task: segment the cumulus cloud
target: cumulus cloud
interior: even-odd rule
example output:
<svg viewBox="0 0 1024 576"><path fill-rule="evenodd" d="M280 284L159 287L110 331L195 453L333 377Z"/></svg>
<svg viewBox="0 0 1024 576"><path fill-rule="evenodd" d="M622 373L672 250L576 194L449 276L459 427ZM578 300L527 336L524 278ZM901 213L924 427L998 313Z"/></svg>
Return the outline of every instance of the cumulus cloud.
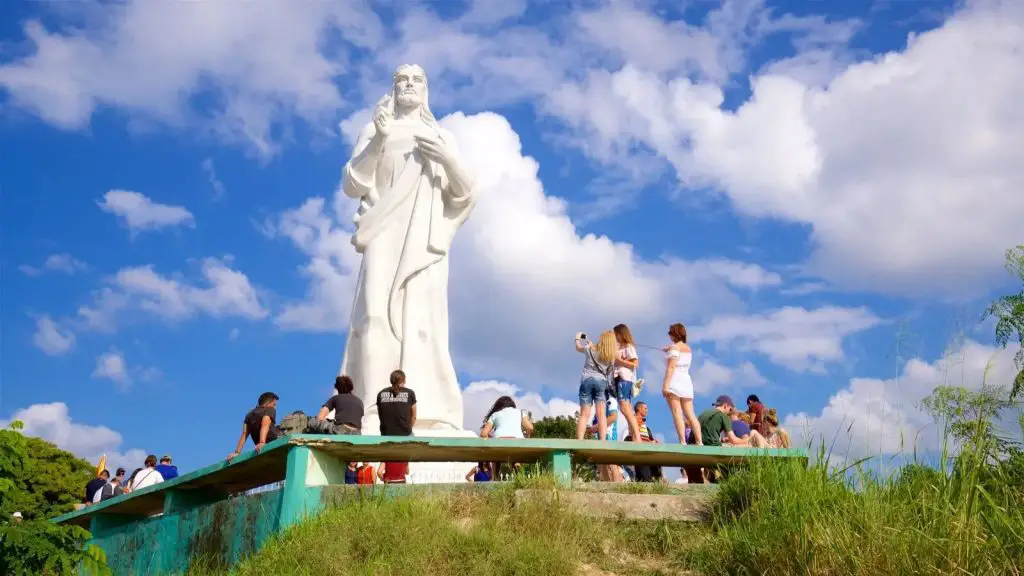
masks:
<svg viewBox="0 0 1024 576"><path fill-rule="evenodd" d="M1024 183L1024 170L1015 153L1024 143L1024 118L1016 101L1024 86L1020 52L1024 44L1024 10L1014 2L972 2L936 29L908 38L906 48L858 62L839 62L825 74L812 69L822 62L796 58L751 76L751 97L734 109L726 106L726 87L720 82L661 72L656 66L629 54L617 70L594 70L553 90L546 110L585 133L592 152L608 162L629 162L638 141L671 163L683 185L692 189L712 188L723 191L740 214L761 218L777 218L809 227L814 249L806 268L844 286L904 293L960 294L987 284L999 271L1001 250L1020 241L1019 221L1024 214L1024 197L1017 192Z"/></svg>
<svg viewBox="0 0 1024 576"><path fill-rule="evenodd" d="M71 275L88 270L88 265L70 255L65 253L53 254L47 257L42 266L38 267L34 267L29 265L23 265L19 266L19 270L25 274L32 277L36 277L48 272L59 272L67 275Z"/></svg>
<svg viewBox="0 0 1024 576"><path fill-rule="evenodd" d="M74 333L68 329L61 326L46 314L37 318L36 325L36 331L33 336L33 344L48 355L55 356L66 354L74 347L76 340Z"/></svg>
<svg viewBox="0 0 1024 576"><path fill-rule="evenodd" d="M6 421L0 421L0 427L6 428L11 421L17 420L23 423L24 427L21 431L24 435L41 438L96 465L103 454L107 455L107 467L112 472L118 467L124 467L129 471L142 465L146 455L146 451L135 448L125 450L121 434L105 426L95 426L74 422L70 416L67 405L62 402L56 402L45 404L35 404L17 411Z"/></svg>
<svg viewBox="0 0 1024 576"><path fill-rule="evenodd" d="M815 15L788 15L760 0L731 0L683 22L678 11L657 11L641 2L613 2L555 8L546 27L516 26L528 3L510 4L495 12L479 3L442 17L426 8L405 10L385 24L362 2L307 3L300 7L229 6L218 3L155 3L134 1L98 6L79 22L28 20L23 29L31 48L0 65L0 84L10 104L67 129L83 128L101 105L179 126L213 117L214 132L242 142L266 157L288 138L293 118L310 123L317 134L327 133L339 113L360 108L378 98L396 64L416 60L431 73L431 95L444 105L476 111L525 101L557 121L559 137L615 169L656 161L675 170L686 201L706 193L724 193L737 213L756 218L771 218L805 227L813 248L804 268L843 288L956 295L977 291L1000 273L1000 251L1021 241L1018 223L1024 213L1024 169L1015 154L1024 145L1024 119L1016 100L1024 85L1020 55L1024 34L1024 11L1018 2L982 0L966 3L933 29L908 37L905 47L872 57L846 49L861 23ZM769 41L790 52L751 71L748 55ZM210 109L193 111L194 95L207 87L215 92ZM374 55L364 66L352 67L347 59L352 50ZM344 102L335 81L344 76L352 100ZM740 102L734 102L735 87L748 88Z"/></svg>
<svg viewBox="0 0 1024 576"><path fill-rule="evenodd" d="M101 210L116 215L127 226L133 235L141 231L151 230L182 225L187 226L194 226L194 217L188 210L180 206L174 206L156 203L139 192L120 190L111 190L106 193L101 201L97 203Z"/></svg>
<svg viewBox="0 0 1024 576"><path fill-rule="evenodd" d="M115 329L119 317L125 317L130 312L143 312L171 322L176 322L203 314L218 318L227 317L240 317L254 320L264 318L269 314L247 276L231 267L231 259L207 258L201 261L202 282L193 282L179 276L169 277L156 272L152 265L124 268L106 281L108 285L95 294L92 303L79 308L77 320L84 328L110 332Z"/></svg>
<svg viewBox="0 0 1024 576"><path fill-rule="evenodd" d="M752 362L744 362L736 366L728 366L708 357L693 370L691 376L696 394L716 394L723 392L737 390L744 390L765 385L767 380Z"/></svg>
<svg viewBox="0 0 1024 576"><path fill-rule="evenodd" d="M940 449L943 441L942 432L919 405L938 385L961 386L973 389L986 385L1009 386L1016 374L1013 358L1017 348L999 349L967 340L963 345L932 362L917 358L910 360L903 366L901 376L891 379L855 378L831 396L819 414L799 413L786 415L783 423L798 444L823 442L833 450L833 457L843 461L882 455L921 453Z"/></svg>
<svg viewBox="0 0 1024 576"><path fill-rule="evenodd" d="M122 353L116 350L112 350L97 357L96 362L96 366L92 374L92 378L103 379L109 379L116 383L120 388L125 389L131 385L132 381L129 373L127 364Z"/></svg>
<svg viewBox="0 0 1024 576"><path fill-rule="evenodd" d="M244 142L253 152L265 156L276 151L275 136L291 127L293 115L311 122L322 120L343 104L334 80L347 68L346 50L323 51L327 39L341 33L346 46L368 47L381 35L379 21L362 1L316 2L282 6L212 2L152 2L133 0L112 4L101 3L81 6L82 20L26 20L22 30L32 50L0 65L0 85L12 103L65 130L87 127L94 112L103 107L117 107L147 119L178 127L195 125L233 142ZM213 109L204 114L191 110L191 96L212 89L217 95Z"/></svg>
<svg viewBox="0 0 1024 576"><path fill-rule="evenodd" d="M813 370L822 371L826 363L842 360L844 356L842 344L846 336L877 326L882 321L865 307L847 308L826 306L814 309L787 307L767 312L750 315L726 315L715 317L707 324L694 330L695 340L714 342L717 347L733 348L765 355L775 363L797 371Z"/></svg>
<svg viewBox="0 0 1024 576"><path fill-rule="evenodd" d="M545 400L537 393L524 391L519 387L509 383L494 380L472 382L463 389L464 409L464 425L467 430L477 431L481 428L484 416L496 400L502 396L511 396L519 409L531 411L534 421L549 416L573 416L579 409L578 401L555 397Z"/></svg>

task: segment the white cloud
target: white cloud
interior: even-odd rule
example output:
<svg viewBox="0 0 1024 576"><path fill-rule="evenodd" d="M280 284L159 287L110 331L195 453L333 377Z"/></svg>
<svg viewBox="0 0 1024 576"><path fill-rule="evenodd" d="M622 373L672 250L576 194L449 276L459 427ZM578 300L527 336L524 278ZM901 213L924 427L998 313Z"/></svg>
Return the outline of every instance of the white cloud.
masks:
<svg viewBox="0 0 1024 576"><path fill-rule="evenodd" d="M97 357L96 362L96 366L92 374L92 378L105 378L113 381L122 389L126 389L131 385L132 381L127 364L122 353L116 350L112 350Z"/></svg>
<svg viewBox="0 0 1024 576"><path fill-rule="evenodd" d="M219 200L224 196L226 189L222 181L218 178L212 158L205 158L202 163L201 166L202 171L213 191L214 200Z"/></svg>
<svg viewBox="0 0 1024 576"><path fill-rule="evenodd" d="M679 196L687 201L700 194L724 192L740 214L804 225L814 246L806 268L845 288L960 296L1001 275L999 253L1021 240L1018 223L1024 214L1024 168L1015 155L1024 143L1024 120L1016 101L1024 86L1024 10L1015 2L980 0L968 3L935 29L910 37L904 49L864 59L845 48L860 22L780 13L761 0L728 1L692 22L670 21L643 2L612 2L555 13L548 29L509 24L526 10L521 2L493 14L481 4L449 20L424 8L401 11L389 29L362 3L306 3L298 7L229 6L221 3L153 3L136 0L87 10L88 18L50 28L35 20L24 25L31 50L0 65L0 81L10 104L70 130L85 126L98 106L116 107L135 116L183 126L200 122L205 130L245 142L265 157L290 137L293 118L309 122L318 136L329 132L338 115L375 101L395 64L416 60L429 70L434 100L473 111L525 100L559 121L558 137L617 167L650 164L652 153L674 168L685 189ZM747 55L769 39L793 51L750 74ZM195 95L208 87L215 93L210 108L194 112ZM373 54L373 61L353 68L346 56L351 48ZM731 89L749 80L751 97L735 106ZM346 105L335 83L343 75L353 99Z"/></svg>
<svg viewBox="0 0 1024 576"><path fill-rule="evenodd" d="M820 59L791 60L784 66L770 66L751 78L752 96L734 110L725 108L726 94L720 83L660 73L658 67L634 57L615 71L595 70L552 91L547 111L566 120L589 136L587 150L608 161L629 162L638 140L671 162L683 184L694 189L710 187L724 191L739 214L809 225L814 249L807 268L844 287L911 293L958 295L984 286L1000 273L1002 249L1021 241L1019 221L1024 217L1024 169L1015 152L1024 144L1024 115L1020 115L1017 96L1024 90L1024 12L1018 2L972 2L937 29L910 38L906 49L819 73Z"/></svg>
<svg viewBox="0 0 1024 576"><path fill-rule="evenodd" d="M27 54L0 65L0 86L7 92L11 105L30 111L53 125L70 130L87 127L94 112L104 107L118 107L144 120L179 126L195 126L231 141L243 142L263 157L276 151L277 141L289 132L293 116L316 124L331 116L343 103L334 80L347 69L346 49L327 50L327 41L340 32L347 46L371 47L381 35L379 21L360 0L277 5L212 2L153 2L130 0L123 3L84 5L75 13L83 18L65 19L29 20L22 25L32 48ZM202 113L191 110L192 97L208 89L217 94L211 109Z"/></svg>
<svg viewBox="0 0 1024 576"><path fill-rule="evenodd" d="M110 190L104 196L102 201L97 203L101 210L115 215L121 218L132 234L147 230L156 230L162 228L182 225L194 228L194 216L183 207L155 203L143 194L134 191L116 190Z"/></svg>
<svg viewBox="0 0 1024 576"><path fill-rule="evenodd" d="M602 236L580 235L568 215L564 200L546 195L537 175L538 163L522 154L518 136L504 118L490 112L471 116L453 114L440 122L455 135L469 167L477 174L481 201L456 239L451 255L450 301L453 353L458 371L565 389L575 389L582 360L572 349L572 335L579 330L591 332L624 321L629 323L639 341L662 343L667 325L679 318L705 318L713 310L742 310L743 304L730 288L752 289L777 284L780 277L755 265L717 259L690 261L669 258L653 261L640 259L629 245ZM310 280L305 300L286 304L274 321L288 329L343 332L346 328L360 258L349 242L353 205L341 195L337 195L333 207L317 197L282 215L273 228L276 235L290 240L310 258L301 271Z"/></svg>
<svg viewBox="0 0 1024 576"><path fill-rule="evenodd" d="M479 431L482 425L484 416L496 400L503 395L512 397L518 408L530 411L535 421L548 416L573 416L579 409L578 401L555 397L545 401L540 395L534 392L525 392L519 387L509 383L493 380L472 382L463 389L464 413L464 425L467 430Z"/></svg>
<svg viewBox="0 0 1024 576"><path fill-rule="evenodd" d="M74 422L70 417L67 405L61 401L47 404L35 404L15 412L8 421L0 421L0 427L6 428L11 421L18 420L25 424L21 432L25 435L44 439L96 465L102 455L107 454L107 468L113 472L118 467L123 467L129 471L141 466L146 456L146 451L139 449L124 450L122 435L106 426L93 426Z"/></svg>
<svg viewBox="0 0 1024 576"><path fill-rule="evenodd" d="M53 254L47 257L42 266L38 268L27 265L23 265L19 266L19 270L25 274L34 277L39 276L46 272L53 271L71 275L88 270L88 265L68 254L64 253L60 254Z"/></svg>
<svg viewBox="0 0 1024 576"><path fill-rule="evenodd" d="M60 325L47 315L44 315L37 318L36 325L36 331L33 336L33 344L47 354L53 356L63 355L68 352L74 347L76 340L74 333Z"/></svg>
<svg viewBox="0 0 1024 576"><path fill-rule="evenodd" d="M815 415L802 412L786 416L783 423L799 445L823 441L836 460L847 461L871 456L919 453L941 449L941 431L920 407L920 402L938 386L945 385L978 389L983 384L1008 386L1017 372L1012 361L1017 348L999 349L968 341L933 363L917 358L906 362L899 379L853 378L849 384L832 395L820 413Z"/></svg>
<svg viewBox="0 0 1024 576"><path fill-rule="evenodd" d="M704 360L693 371L691 375L695 393L705 395L715 395L728 391L745 390L765 385L767 380L752 362L744 362L734 367L727 366L709 358Z"/></svg>
<svg viewBox="0 0 1024 576"><path fill-rule="evenodd" d="M810 310L797 307L787 307L768 312L750 315L725 315L716 317L704 326L694 329L693 338L698 341L712 341L719 347L733 347L743 351L751 351L766 355L775 363L797 371L812 370L821 371L826 363L839 361L844 358L842 343L847 336L876 326L882 321L865 307L847 308L827 306Z"/></svg>
<svg viewBox="0 0 1024 576"><path fill-rule="evenodd" d="M119 316L126 316L128 312L146 312L168 321L179 321L204 314L214 317L240 317L254 320L266 317L269 313L262 305L255 289L244 274L230 267L231 259L207 258L201 261L202 278L206 286L191 282L179 276L169 277L157 273L152 265L122 269L107 282L111 285L99 291L91 304L78 308L78 320L87 330L114 331Z"/></svg>

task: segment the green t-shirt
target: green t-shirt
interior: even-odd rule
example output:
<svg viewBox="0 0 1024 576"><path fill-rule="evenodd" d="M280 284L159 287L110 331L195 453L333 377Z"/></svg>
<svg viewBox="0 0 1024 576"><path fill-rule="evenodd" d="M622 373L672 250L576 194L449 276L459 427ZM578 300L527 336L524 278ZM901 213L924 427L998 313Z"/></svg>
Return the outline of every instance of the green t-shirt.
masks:
<svg viewBox="0 0 1024 576"><path fill-rule="evenodd" d="M714 408L706 410L699 415L698 420L701 427L702 439L703 445L710 446L721 446L721 435L726 432L732 432L730 417Z"/></svg>

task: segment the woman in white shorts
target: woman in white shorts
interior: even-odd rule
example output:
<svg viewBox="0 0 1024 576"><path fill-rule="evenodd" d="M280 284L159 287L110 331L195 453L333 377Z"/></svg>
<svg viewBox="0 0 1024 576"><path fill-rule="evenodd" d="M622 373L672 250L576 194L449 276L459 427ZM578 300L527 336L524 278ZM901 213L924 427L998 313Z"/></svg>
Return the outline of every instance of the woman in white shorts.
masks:
<svg viewBox="0 0 1024 576"><path fill-rule="evenodd" d="M669 327L668 335L672 344L666 347L666 368L662 392L667 401L680 442L686 444L684 417L692 432L695 445L702 445L701 429L693 407L693 386L689 371L692 360L692 352L687 343L687 335L685 327L679 322Z"/></svg>

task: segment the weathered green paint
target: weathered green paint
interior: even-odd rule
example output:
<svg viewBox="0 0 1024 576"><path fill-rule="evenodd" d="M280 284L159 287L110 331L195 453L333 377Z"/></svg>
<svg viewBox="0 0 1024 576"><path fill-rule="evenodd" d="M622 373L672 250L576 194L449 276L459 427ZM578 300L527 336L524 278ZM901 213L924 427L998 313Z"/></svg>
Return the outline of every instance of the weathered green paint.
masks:
<svg viewBox="0 0 1024 576"><path fill-rule="evenodd" d="M563 450L552 452L552 468L557 484L562 487L570 487L572 483L572 457L571 452Z"/></svg>
<svg viewBox="0 0 1024 576"><path fill-rule="evenodd" d="M314 464L312 451L309 447L302 445L291 446L288 453L286 478L281 493L281 503L278 521L278 531L283 531L302 520L306 516L314 514L320 510L319 499L308 498L307 481L310 467Z"/></svg>
<svg viewBox="0 0 1024 576"><path fill-rule="evenodd" d="M768 450L563 440L521 440L465 438L414 438L294 435L268 444L259 455L249 451L229 463L221 462L146 489L58 517L52 521L88 526L92 533L91 543L103 548L115 576L187 573L190 563L198 560L228 567L259 548L269 537L322 510L326 505L350 498L388 498L413 491L482 490L497 484L343 486L344 461L474 461L491 460L518 462L550 460L560 486L571 486L571 463L574 455L584 456L599 463L644 463L668 465L683 463L711 465L726 462L736 462L755 456L808 459L804 450ZM227 497L233 493L284 479L282 489L250 495Z"/></svg>

